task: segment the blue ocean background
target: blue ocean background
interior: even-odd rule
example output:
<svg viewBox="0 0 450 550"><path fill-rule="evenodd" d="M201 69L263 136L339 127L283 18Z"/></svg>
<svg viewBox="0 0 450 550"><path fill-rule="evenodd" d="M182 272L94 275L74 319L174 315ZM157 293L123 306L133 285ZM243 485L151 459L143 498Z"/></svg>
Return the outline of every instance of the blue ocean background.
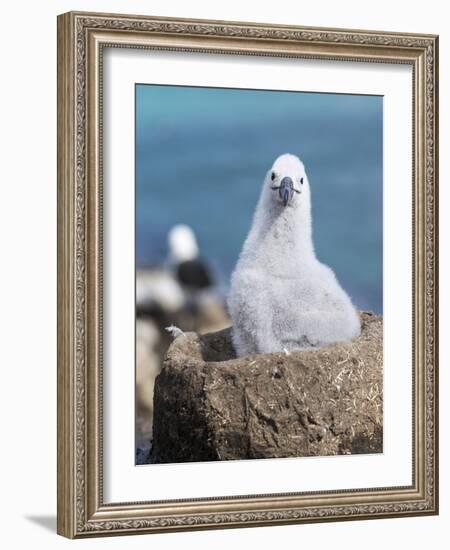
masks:
<svg viewBox="0 0 450 550"><path fill-rule="evenodd" d="M265 174L277 156L287 152L298 155L304 162L311 186L313 222L313 237L318 258L333 268L339 280L358 308L383 313L382 251L382 202L382 141L383 99L377 96L150 85L136 85L136 268L163 264L167 256L167 233L174 224L183 223L190 225L196 233L202 256L212 268L222 290L226 292L231 274L250 226Z"/></svg>

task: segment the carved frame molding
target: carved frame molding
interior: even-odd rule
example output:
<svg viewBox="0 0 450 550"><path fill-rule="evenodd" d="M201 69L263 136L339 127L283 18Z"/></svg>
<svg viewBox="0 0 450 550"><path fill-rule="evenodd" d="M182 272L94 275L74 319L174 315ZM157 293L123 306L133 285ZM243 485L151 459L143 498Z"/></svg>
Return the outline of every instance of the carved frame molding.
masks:
<svg viewBox="0 0 450 550"><path fill-rule="evenodd" d="M438 243L437 190L438 40L436 36L209 21L71 12L58 17L58 533L68 537L210 528L217 528L433 514L438 512L437 380L438 296L437 259ZM126 47L248 55L265 55L412 64L413 70L414 106L413 233L414 305L413 319L414 406L413 486L310 493L136 503L103 504L102 492L102 191L101 119L102 53L104 47Z"/></svg>

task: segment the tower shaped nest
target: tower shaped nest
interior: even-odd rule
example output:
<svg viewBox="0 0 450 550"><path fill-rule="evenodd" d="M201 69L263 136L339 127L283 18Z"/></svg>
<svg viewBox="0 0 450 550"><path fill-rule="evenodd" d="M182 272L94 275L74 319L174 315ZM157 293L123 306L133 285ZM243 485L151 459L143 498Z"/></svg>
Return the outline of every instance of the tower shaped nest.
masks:
<svg viewBox="0 0 450 550"><path fill-rule="evenodd" d="M362 330L359 338L315 350L236 357L232 346L230 329L204 335L189 333L176 338L170 348L155 384L153 440L150 461L156 463L314 456L382 452L383 396L383 318L367 312L360 312Z"/></svg>

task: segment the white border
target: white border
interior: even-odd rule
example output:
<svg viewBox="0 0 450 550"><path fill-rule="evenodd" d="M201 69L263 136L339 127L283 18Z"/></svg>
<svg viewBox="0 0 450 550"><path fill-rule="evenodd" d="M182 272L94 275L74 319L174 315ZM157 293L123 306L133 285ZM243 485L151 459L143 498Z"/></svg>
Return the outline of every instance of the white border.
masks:
<svg viewBox="0 0 450 550"><path fill-rule="evenodd" d="M126 49L104 49L104 84L104 367L103 371L104 411L104 502L122 502L311 491L410 485L412 481L412 349L412 228L412 78L411 67L404 65L327 61L228 55L211 55ZM139 466L134 466L134 283L134 84L148 83L372 94L384 95L384 378L384 454L374 455L260 460Z"/></svg>

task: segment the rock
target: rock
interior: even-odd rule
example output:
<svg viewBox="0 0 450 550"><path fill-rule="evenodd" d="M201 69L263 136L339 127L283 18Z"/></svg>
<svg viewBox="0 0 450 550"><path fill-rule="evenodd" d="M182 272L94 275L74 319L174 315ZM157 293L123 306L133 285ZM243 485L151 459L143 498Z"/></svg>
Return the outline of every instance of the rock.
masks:
<svg viewBox="0 0 450 550"><path fill-rule="evenodd" d="M136 385L137 399L139 406L149 411L153 411L153 391L155 379L161 368L161 363L158 352L160 337L159 330L155 323L150 320L136 319Z"/></svg>
<svg viewBox="0 0 450 550"><path fill-rule="evenodd" d="M314 456L382 452L383 327L382 316L361 312L362 330L360 337L350 342L340 343L312 351L258 355L236 358L231 344L230 329L200 336L192 332L176 338L169 349L161 372L156 379L154 401L153 444L150 461L155 463Z"/></svg>
<svg viewBox="0 0 450 550"><path fill-rule="evenodd" d="M150 447L140 448L142 447L137 447L136 451L135 464L137 465L141 465L148 464L149 460L149 457L151 449Z"/></svg>

